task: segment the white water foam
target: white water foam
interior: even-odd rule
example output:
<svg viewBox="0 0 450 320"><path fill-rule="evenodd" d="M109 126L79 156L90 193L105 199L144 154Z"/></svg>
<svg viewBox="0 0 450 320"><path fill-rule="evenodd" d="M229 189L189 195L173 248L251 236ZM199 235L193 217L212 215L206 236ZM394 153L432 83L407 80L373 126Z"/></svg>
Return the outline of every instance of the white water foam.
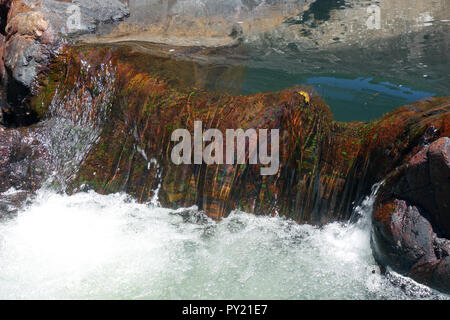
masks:
<svg viewBox="0 0 450 320"><path fill-rule="evenodd" d="M119 194L105 196L90 192L69 196L59 195L49 191L40 191L33 204L11 219L0 223L0 299L26 299L30 298L51 299L167 299L379 299L438 298L443 297L424 287L412 295L396 286L386 277L379 274L370 249L370 218L367 212L372 200L368 199L356 212L363 216L355 224L333 223L321 228L298 224L279 217L258 217L240 212L235 212L221 222L214 222L191 209L175 211L137 203L125 195Z"/></svg>

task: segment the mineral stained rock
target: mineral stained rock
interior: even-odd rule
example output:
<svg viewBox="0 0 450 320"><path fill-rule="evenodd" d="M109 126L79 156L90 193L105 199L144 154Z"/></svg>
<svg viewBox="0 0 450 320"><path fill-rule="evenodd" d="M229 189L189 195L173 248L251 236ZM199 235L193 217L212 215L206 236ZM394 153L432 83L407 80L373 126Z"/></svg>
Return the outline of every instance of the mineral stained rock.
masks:
<svg viewBox="0 0 450 320"><path fill-rule="evenodd" d="M100 193L126 192L143 202L158 199L162 205L175 208L196 205L210 217L220 219L235 209L257 214L286 216L299 222L320 225L333 221L348 219L355 203L361 200L375 183L384 180L374 206L372 244L377 262L450 294L450 97L436 97L422 100L394 111L375 121L345 123L335 122L328 107L312 89L296 87L277 92L243 96L211 93L195 87L201 80L202 67L193 62L187 68L175 60L139 54L126 45L67 47L70 38L76 35L94 32L101 24L121 20L130 13L120 0L79 0L74 3L63 0L0 0L0 123L31 126L24 128L0 128L0 218L15 212L45 182L70 193L91 188ZM285 14L273 14L271 7L261 7L262 1L257 1L236 11L236 6L228 2L218 6L216 1L203 1L207 9L199 21L195 8L201 2L191 2L173 1L165 16L155 15L144 35L169 44L198 44L200 33L204 44L214 47L251 41L267 50L267 38L278 46L299 28L295 18L285 20ZM228 129L280 129L280 165L277 174L265 177L260 174L263 165L249 164L249 153L244 164L173 164L170 153L175 144L170 138L174 130L181 128L194 133L194 121L203 121L203 131L212 128L224 132ZM308 7L311 1L291 1L285 12L290 16L295 13L302 19L314 13L315 5ZM112 42L144 29L131 23L123 23L103 40ZM232 18L213 25L208 19L218 21L218 12L224 12ZM239 67L232 67L227 76L239 77ZM189 53L206 48L184 48ZM173 19L183 11L185 20ZM186 75L195 72L194 82ZM258 7L259 15L250 14ZM173 37L166 40L168 31ZM44 119L35 125L35 119ZM325 29L334 24L324 24Z"/></svg>
<svg viewBox="0 0 450 320"><path fill-rule="evenodd" d="M368 194L372 185L380 181L404 162L406 156L421 143L431 126L435 129L431 139L449 135L450 100L446 98L429 98L399 109L371 123L344 123L334 122L328 106L310 90L311 102L307 103L297 87L279 92L244 96L216 95L197 89L188 90L169 80L162 80L141 69L142 58L125 47L84 47L69 50L59 57L41 95L35 98L35 110L43 116L62 115L68 119L99 125L103 131L97 143L90 151L72 183L72 190L78 190L81 185L89 186L102 193L124 191L143 201L150 200L158 189L159 200L164 206L181 207L196 205L210 216L220 219L236 208L258 214L282 214L301 222L320 224L335 220L349 218L354 203ZM276 176L260 176L260 165L174 165L169 157L175 144L171 139L171 133L179 127L194 132L194 124L196 120L204 122L203 129L216 128L223 132L227 129L280 129L280 170ZM151 57L147 57L148 63L152 63Z"/></svg>

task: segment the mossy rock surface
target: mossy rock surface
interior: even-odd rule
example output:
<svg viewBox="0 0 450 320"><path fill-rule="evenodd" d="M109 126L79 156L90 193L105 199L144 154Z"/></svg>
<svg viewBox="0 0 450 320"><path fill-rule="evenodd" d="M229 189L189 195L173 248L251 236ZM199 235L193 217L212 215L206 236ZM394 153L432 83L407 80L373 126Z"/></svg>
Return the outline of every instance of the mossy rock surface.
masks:
<svg viewBox="0 0 450 320"><path fill-rule="evenodd" d="M334 121L328 105L310 88L291 88L278 92L239 96L211 93L188 85L184 78L176 79L177 71L181 76L186 72L179 63L163 62L168 71L165 77L137 66L143 58L123 46L109 47L83 46L68 49L57 59L39 98L41 111L46 110L45 117L58 115L101 130L100 138L87 155L69 189L76 192L81 185L87 185L101 193L127 192L143 202L149 201L158 189L161 205L175 208L196 205L210 216L219 219L238 208L251 213L268 215L281 214L302 222L321 224L350 217L354 203L370 193L370 188L403 163L414 148L418 148L428 128L435 127L438 136L448 136L450 132L450 97L437 97L423 100L396 110L371 123L354 122L346 123ZM203 129L216 128L223 132L227 129L280 129L280 170L276 176L260 176L260 165L173 165L170 156L173 145L171 134L175 129L182 128L194 132L194 121L203 121ZM312 98L308 104L298 90L307 91ZM147 65L161 63L160 59L146 61Z"/></svg>

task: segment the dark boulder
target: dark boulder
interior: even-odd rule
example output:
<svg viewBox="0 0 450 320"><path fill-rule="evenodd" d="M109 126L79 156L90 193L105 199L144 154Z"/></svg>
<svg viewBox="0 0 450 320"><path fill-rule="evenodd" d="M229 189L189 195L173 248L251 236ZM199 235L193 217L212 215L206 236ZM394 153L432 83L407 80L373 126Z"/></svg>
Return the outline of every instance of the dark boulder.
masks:
<svg viewBox="0 0 450 320"><path fill-rule="evenodd" d="M27 201L34 192L42 186L43 179L47 171L48 165L48 154L46 149L39 140L37 135L38 129L34 128L6 129L0 126L0 219L10 217L16 213Z"/></svg>
<svg viewBox="0 0 450 320"><path fill-rule="evenodd" d="M443 137L428 145L425 145L403 165L387 178L385 184L381 187L374 209L374 222L372 238L372 244L377 261L383 265L392 267L394 270L410 276L414 279L446 292L450 292L450 212L449 208L450 180L450 138Z"/></svg>

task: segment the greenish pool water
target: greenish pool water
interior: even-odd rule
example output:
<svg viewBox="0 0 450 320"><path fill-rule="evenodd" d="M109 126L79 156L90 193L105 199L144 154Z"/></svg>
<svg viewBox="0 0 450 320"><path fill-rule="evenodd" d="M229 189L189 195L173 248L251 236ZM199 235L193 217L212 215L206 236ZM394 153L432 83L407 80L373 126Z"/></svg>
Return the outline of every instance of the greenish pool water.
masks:
<svg viewBox="0 0 450 320"><path fill-rule="evenodd" d="M246 80L242 88L242 93L247 94L269 91L276 91L299 84L301 84L314 87L317 93L324 98L329 105L334 115L334 118L339 121L368 121L375 119L392 110L400 106L406 105L426 97L434 96L438 93L418 90L384 81L380 82L376 82L371 78L364 78L360 77L350 78L340 78L332 75L326 76L311 76L299 74L290 74L285 72L260 69L249 69Z"/></svg>

